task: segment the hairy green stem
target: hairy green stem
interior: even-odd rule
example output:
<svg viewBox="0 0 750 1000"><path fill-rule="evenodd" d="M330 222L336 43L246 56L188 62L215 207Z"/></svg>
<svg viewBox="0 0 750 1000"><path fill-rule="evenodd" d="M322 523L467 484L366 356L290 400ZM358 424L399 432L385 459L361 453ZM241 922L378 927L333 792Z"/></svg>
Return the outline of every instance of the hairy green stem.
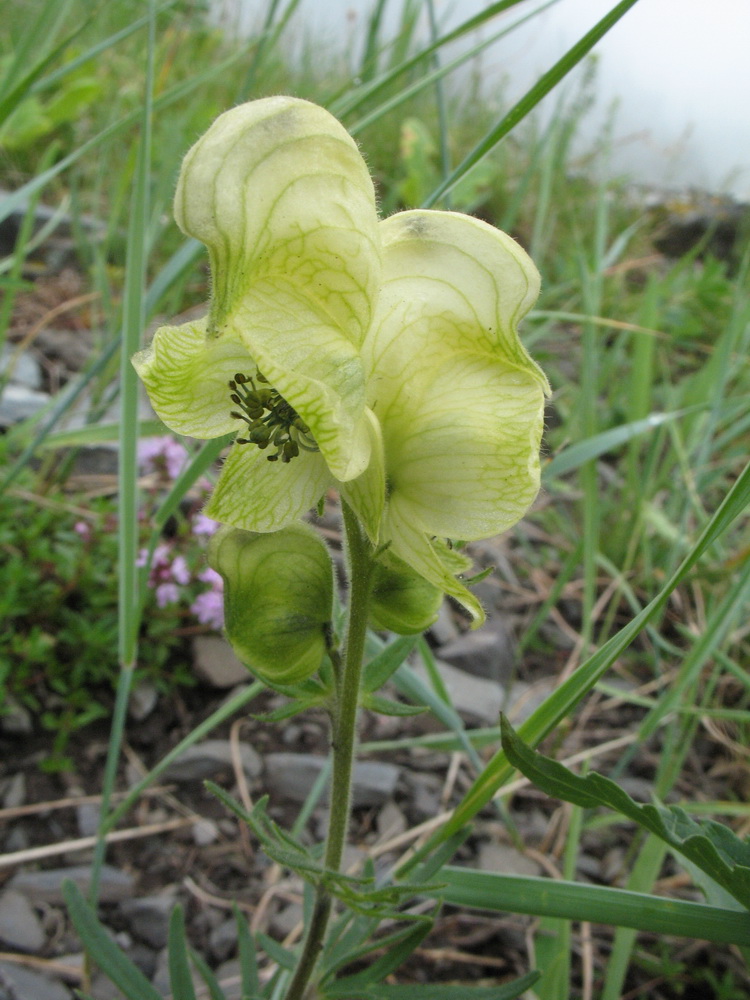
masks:
<svg viewBox="0 0 750 1000"><path fill-rule="evenodd" d="M340 871L349 825L352 776L356 750L358 704L366 635L373 566L372 548L352 511L343 503L344 526L347 546L350 588L348 616L342 669L336 673L337 697L331 720L333 765L330 798L330 815L324 858L326 869ZM325 887L319 886L313 912L300 960L284 1000L303 1000L309 985L324 942L326 930L331 916L333 900Z"/></svg>

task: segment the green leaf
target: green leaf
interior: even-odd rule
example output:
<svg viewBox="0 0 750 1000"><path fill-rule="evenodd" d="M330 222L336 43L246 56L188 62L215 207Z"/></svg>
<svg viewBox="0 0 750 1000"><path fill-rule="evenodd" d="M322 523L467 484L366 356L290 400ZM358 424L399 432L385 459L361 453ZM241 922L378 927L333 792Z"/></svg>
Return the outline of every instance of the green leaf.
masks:
<svg viewBox="0 0 750 1000"><path fill-rule="evenodd" d="M189 953L191 960L207 987L210 995L211 1000L226 1000L226 996L213 972L199 953L191 949Z"/></svg>
<svg viewBox="0 0 750 1000"><path fill-rule="evenodd" d="M89 955L129 1000L162 1000L161 996L143 974L112 940L100 923L96 915L73 882L65 880L62 887L63 896L72 921Z"/></svg>
<svg viewBox="0 0 750 1000"><path fill-rule="evenodd" d="M252 998L261 994L261 987L259 978L255 945L247 921L240 911L238 906L234 902L233 907L238 934L238 940L241 978L243 995Z"/></svg>
<svg viewBox="0 0 750 1000"><path fill-rule="evenodd" d="M283 866L312 881L317 886L322 879L325 870L319 861L315 859L303 845L280 827L268 816L266 810L267 796L260 799L251 812L247 812L242 806L227 793L212 782L206 780L205 787L220 799L225 806L249 826L270 858Z"/></svg>
<svg viewBox="0 0 750 1000"><path fill-rule="evenodd" d="M174 997L178 997L182 1000L196 1000L189 962L183 908L177 904L172 911L169 926L168 951L168 958L171 992Z"/></svg>
<svg viewBox="0 0 750 1000"><path fill-rule="evenodd" d="M374 951L388 950L414 933L411 925L403 926L393 933L373 939L371 935L376 931L379 921L356 915L351 922L352 926L345 936L325 956L323 966L325 970L322 981L338 969L361 960Z"/></svg>
<svg viewBox="0 0 750 1000"><path fill-rule="evenodd" d="M439 873L444 885L439 892L440 898L446 903L492 911L555 917L632 928L649 933L690 937L717 942L750 945L750 915L703 904L664 898L627 890L547 878L506 875L447 866Z"/></svg>
<svg viewBox="0 0 750 1000"><path fill-rule="evenodd" d="M347 1000L366 989L368 984L380 982L399 967L420 944L431 930L434 919L423 920L406 935L388 947L384 954L366 969L355 975L342 979L326 991L329 997L338 997Z"/></svg>
<svg viewBox="0 0 750 1000"><path fill-rule="evenodd" d="M57 448L81 446L107 442L113 442L118 440L120 428L119 422L106 424L93 424L70 430L62 431L49 435L43 443L42 448ZM143 420L138 423L138 438L166 435L168 431L164 424L159 420Z"/></svg>
<svg viewBox="0 0 750 1000"><path fill-rule="evenodd" d="M288 719L312 707L320 706L324 702L324 698L318 699L301 699L292 701L268 713L263 713L251 714L252 718L258 721L266 723L277 722Z"/></svg>
<svg viewBox="0 0 750 1000"><path fill-rule="evenodd" d="M595 773L580 777L561 764L529 748L516 734L505 717L501 717L502 744L509 761L537 786L550 795L586 808L608 807L633 820L689 859L748 909L750 909L750 843L740 840L729 828L713 821L694 822L680 807L636 803L626 792L610 779Z"/></svg>
<svg viewBox="0 0 750 1000"><path fill-rule="evenodd" d="M294 953L284 947L272 938L262 932L258 932L256 936L258 943L269 958L283 968L293 972L296 967L297 963L297 958Z"/></svg>

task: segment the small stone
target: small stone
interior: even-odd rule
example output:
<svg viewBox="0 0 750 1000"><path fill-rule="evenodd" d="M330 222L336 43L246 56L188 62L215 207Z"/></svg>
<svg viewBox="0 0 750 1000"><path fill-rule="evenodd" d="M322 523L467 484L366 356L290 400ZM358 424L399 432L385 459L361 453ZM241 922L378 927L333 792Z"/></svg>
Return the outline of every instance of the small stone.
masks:
<svg viewBox="0 0 750 1000"><path fill-rule="evenodd" d="M29 839L29 835L24 825L19 823L11 827L4 841L4 851L7 853L14 853L18 851L25 850L30 846Z"/></svg>
<svg viewBox="0 0 750 1000"><path fill-rule="evenodd" d="M265 758L267 785L291 801L304 802L326 762L325 758L309 754L281 753L269 753ZM353 784L353 803L355 807L361 807L382 805L392 796L401 771L394 764L372 761L360 761L355 765Z"/></svg>
<svg viewBox="0 0 750 1000"><path fill-rule="evenodd" d="M154 682L144 678L134 686L130 694L128 704L128 714L134 721L139 722L144 720L153 712L158 700L158 690Z"/></svg>
<svg viewBox="0 0 750 1000"><path fill-rule="evenodd" d="M526 720L549 696L556 686L556 678L544 678L532 684L518 681L513 685L508 697L505 711L512 724L516 727Z"/></svg>
<svg viewBox="0 0 750 1000"><path fill-rule="evenodd" d="M200 847L204 847L216 842L219 838L219 831L217 826L213 821L203 818L194 824L191 831L194 843Z"/></svg>
<svg viewBox="0 0 750 1000"><path fill-rule="evenodd" d="M72 476L76 477L116 475L118 470L118 446L114 444L102 444L97 446L91 445L70 450L73 458Z"/></svg>
<svg viewBox="0 0 750 1000"><path fill-rule="evenodd" d="M16 345L5 345L0 356L0 374L4 374L12 364L9 382L24 386L34 390L40 390L42 383L41 367L35 358L27 351L22 351L18 356Z"/></svg>
<svg viewBox="0 0 750 1000"><path fill-rule="evenodd" d="M13 736L20 735L30 735L33 731L33 724L31 715L28 710L13 699L7 698L4 703L2 716L0 714L0 731L7 735Z"/></svg>
<svg viewBox="0 0 750 1000"><path fill-rule="evenodd" d="M76 814L79 833L81 837L85 837L94 836L97 832L99 826L100 816L99 806L94 803L83 803L76 807Z"/></svg>
<svg viewBox="0 0 750 1000"><path fill-rule="evenodd" d="M174 893L167 893L163 895L156 895L127 900L121 904L120 910L133 935L157 951L167 945L170 918L175 905Z"/></svg>
<svg viewBox="0 0 750 1000"><path fill-rule="evenodd" d="M225 962L236 949L238 944L238 934L236 921L232 918L222 922L209 933L209 947L214 960L218 962Z"/></svg>
<svg viewBox="0 0 750 1000"><path fill-rule="evenodd" d="M601 864L599 859L588 854L580 854L576 860L576 876L577 880L584 880L597 882L601 882Z"/></svg>
<svg viewBox="0 0 750 1000"><path fill-rule="evenodd" d="M0 962L0 987L3 1000L7 997L13 1000L57 1000L72 1000L72 996L69 990L60 983L15 963Z"/></svg>
<svg viewBox="0 0 750 1000"><path fill-rule="evenodd" d="M283 939L297 927L303 921L303 909L301 904L294 902L285 906L277 913L272 916L270 920L270 929L273 936Z"/></svg>
<svg viewBox="0 0 750 1000"><path fill-rule="evenodd" d="M9 809L13 809L23 805L26 800L26 780L25 776L22 772L18 772L6 781L2 790L2 803L4 808Z"/></svg>
<svg viewBox="0 0 750 1000"><path fill-rule="evenodd" d="M62 885L64 880L72 880L85 896L90 889L91 868L87 864L56 869L19 872L10 879L8 887L22 893L30 900L55 904L63 904ZM101 870L99 896L102 902L118 902L131 896L134 883L133 877L127 873L108 865L104 865Z"/></svg>
<svg viewBox="0 0 750 1000"><path fill-rule="evenodd" d="M393 800L389 800L380 810L376 819L379 841L387 841L405 832L407 828L408 824L403 812Z"/></svg>
<svg viewBox="0 0 750 1000"><path fill-rule="evenodd" d="M515 659L513 639L500 618L488 622L481 630L467 632L441 648L439 653L440 659L460 669L477 676L490 679L505 686L509 683L514 671Z"/></svg>
<svg viewBox="0 0 750 1000"><path fill-rule="evenodd" d="M417 822L436 816L440 811L441 804L440 799L443 783L442 779L432 773L413 771L406 771L405 780L412 790L409 796L410 815L413 814Z"/></svg>
<svg viewBox="0 0 750 1000"><path fill-rule="evenodd" d="M42 949L47 940L41 923L26 897L17 891L8 890L0 894L0 939L8 946L23 952L36 953Z"/></svg>
<svg viewBox="0 0 750 1000"><path fill-rule="evenodd" d="M205 682L216 688L228 688L249 680L249 671L238 659L227 641L217 636L198 636L193 641L193 664L196 674Z"/></svg>
<svg viewBox="0 0 750 1000"><path fill-rule="evenodd" d="M440 659L437 663L440 674L455 709L461 714L486 725L497 725L505 697L503 689L497 682L474 676L447 663ZM429 680L424 666L419 662L413 669L422 680L429 684Z"/></svg>
<svg viewBox="0 0 750 1000"><path fill-rule="evenodd" d="M428 630L431 636L438 645L442 646L458 638L460 633L455 621L449 602L445 599L439 608L437 620L432 624Z"/></svg>
<svg viewBox="0 0 750 1000"><path fill-rule="evenodd" d="M214 777L217 773L232 769L232 750L228 740L206 740L187 749L167 767L162 776L163 780L180 782L199 781ZM262 762L256 751L246 744L240 744L240 758L244 772L250 778L256 778L262 771Z"/></svg>
<svg viewBox="0 0 750 1000"><path fill-rule="evenodd" d="M51 397L46 393L31 389L25 386L12 383L8 383L0 396L0 426L8 427L32 416L48 404Z"/></svg>

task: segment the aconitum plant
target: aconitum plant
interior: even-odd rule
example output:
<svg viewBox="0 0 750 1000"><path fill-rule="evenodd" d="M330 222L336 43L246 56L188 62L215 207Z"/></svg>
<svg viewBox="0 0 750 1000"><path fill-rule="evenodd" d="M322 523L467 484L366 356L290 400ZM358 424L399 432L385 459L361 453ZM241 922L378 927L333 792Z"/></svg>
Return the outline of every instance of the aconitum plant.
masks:
<svg viewBox="0 0 750 1000"><path fill-rule="evenodd" d="M463 578L471 564L456 542L492 537L517 523L539 491L539 450L548 382L519 340L517 326L538 296L540 281L535 265L513 239L484 222L459 213L415 210L379 220L373 183L355 141L328 112L301 99L275 97L244 104L220 116L185 156L174 202L179 227L208 247L212 281L211 305L205 319L158 329L151 344L132 359L158 415L173 432L202 439L235 434L204 515L224 525L210 542L210 563L224 581L225 634L254 675L304 706L324 704L331 718L333 808L322 859L296 865L286 837L285 862L314 886L315 898L301 953L284 996L297 1000L332 973L319 962L335 901L345 896L340 868L347 833L357 714L363 699L363 663L367 625L401 634L417 634L433 622L445 593L460 603L478 627L485 617L480 603ZM341 496L349 580L346 624L337 635L332 561L322 537L303 519L333 487ZM253 826L273 857L274 838L258 813ZM362 883L357 905L366 908L374 899Z"/></svg>

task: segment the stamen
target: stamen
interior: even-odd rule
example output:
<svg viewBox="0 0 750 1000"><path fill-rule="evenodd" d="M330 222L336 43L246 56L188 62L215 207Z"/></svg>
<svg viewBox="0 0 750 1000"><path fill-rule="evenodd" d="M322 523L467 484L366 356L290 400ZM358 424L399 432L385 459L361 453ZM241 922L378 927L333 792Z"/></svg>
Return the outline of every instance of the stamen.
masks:
<svg viewBox="0 0 750 1000"><path fill-rule="evenodd" d="M288 402L273 388L257 369L254 377L238 372L228 383L231 401L240 409L230 410L230 417L244 421L248 426L249 434L245 437L236 439L237 444L254 444L264 451L271 443L275 448L274 452L266 456L268 461L287 463L300 454L300 449L310 452L319 451L307 425Z"/></svg>

